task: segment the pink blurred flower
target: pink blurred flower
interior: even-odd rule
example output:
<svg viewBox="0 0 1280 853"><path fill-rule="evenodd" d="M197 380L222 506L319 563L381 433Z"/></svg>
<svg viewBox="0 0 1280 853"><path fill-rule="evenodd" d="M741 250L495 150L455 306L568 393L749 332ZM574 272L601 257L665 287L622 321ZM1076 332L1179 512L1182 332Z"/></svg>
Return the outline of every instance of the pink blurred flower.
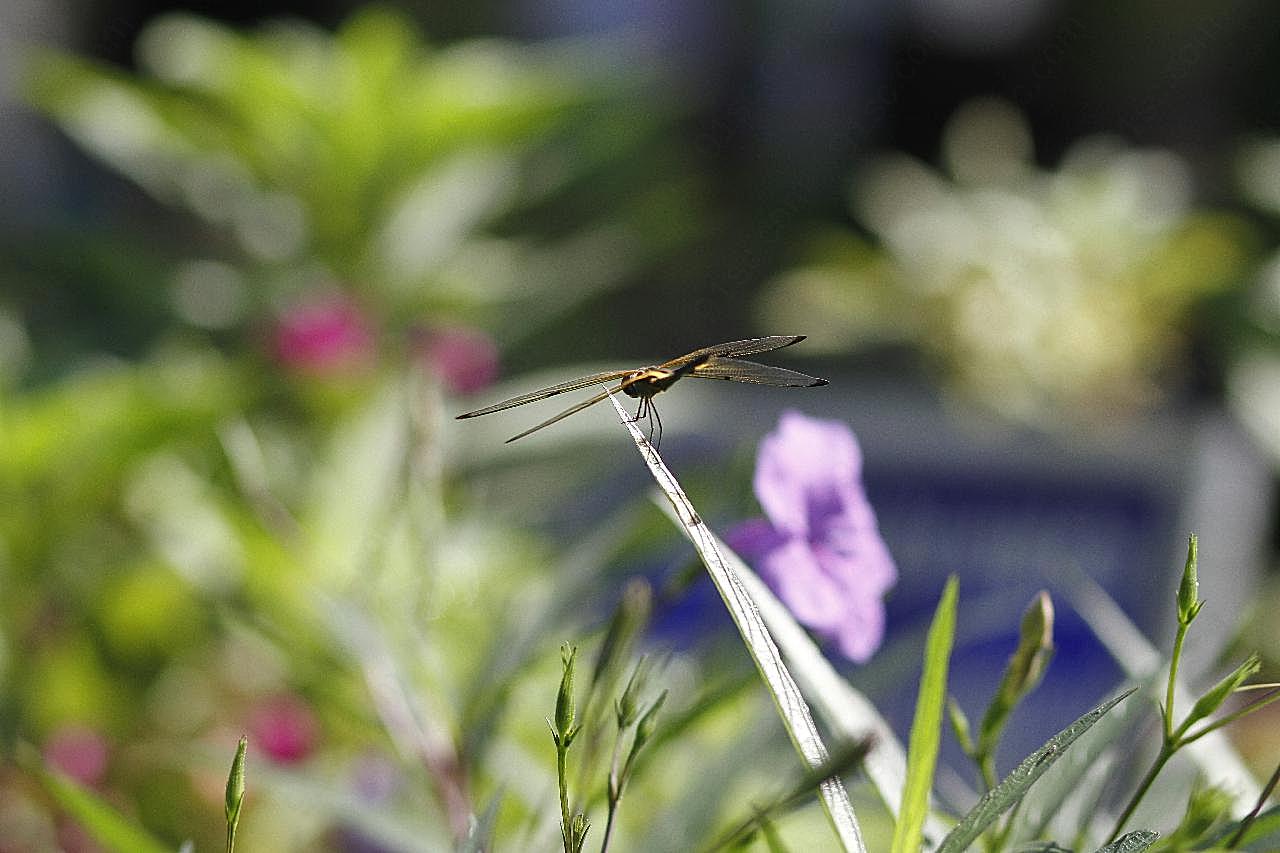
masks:
<svg viewBox="0 0 1280 853"><path fill-rule="evenodd" d="M811 418L794 411L784 413L777 428L760 443L753 488L767 518L746 521L728 534L728 544L754 564L762 577L802 624L833 643L845 657L857 662L866 662L882 643L884 631L883 594L896 582L896 566L878 531L876 519L861 482L862 454L853 432L844 423Z"/></svg>
<svg viewBox="0 0 1280 853"><path fill-rule="evenodd" d="M315 748L319 735L319 724L313 712L301 699L291 695L280 695L264 701L251 711L248 723L250 742L271 759L282 764L295 763L308 757Z"/></svg>
<svg viewBox="0 0 1280 853"><path fill-rule="evenodd" d="M418 337L415 347L426 366L439 375L447 390L457 394L469 394L489 387L499 376L499 352L497 347L485 333L472 328L461 326L450 326L423 330Z"/></svg>
<svg viewBox="0 0 1280 853"><path fill-rule="evenodd" d="M102 735L94 730L83 726L71 725L57 729L44 744L43 755L45 763L84 785L92 787L98 785L105 776L109 759L109 747Z"/></svg>
<svg viewBox="0 0 1280 853"><path fill-rule="evenodd" d="M354 301L340 294L331 294L300 303L288 310L279 321L274 334L274 350L278 358L289 367L307 373L318 375L349 372L367 367L373 361L375 342L371 323Z"/></svg>

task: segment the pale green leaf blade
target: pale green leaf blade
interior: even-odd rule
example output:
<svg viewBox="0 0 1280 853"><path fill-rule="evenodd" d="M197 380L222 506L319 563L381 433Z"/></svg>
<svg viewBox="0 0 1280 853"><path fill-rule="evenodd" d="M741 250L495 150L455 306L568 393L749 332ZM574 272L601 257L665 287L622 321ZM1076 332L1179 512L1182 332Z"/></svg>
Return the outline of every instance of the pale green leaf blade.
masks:
<svg viewBox="0 0 1280 853"><path fill-rule="evenodd" d="M52 798L96 841L109 850L121 853L170 853L171 849L132 822L97 795L61 773L46 768L34 750L23 750L22 763L32 770Z"/></svg>
<svg viewBox="0 0 1280 853"><path fill-rule="evenodd" d="M947 691L946 686L951 651L954 638L958 597L958 579L953 575L947 581L928 633L919 693L908 745L907 774L902 801L902 809L895 827L892 849L895 853L915 853L921 849L924 827L929 811L929 799L939 750Z"/></svg>
<svg viewBox="0 0 1280 853"><path fill-rule="evenodd" d="M694 508L678 482L614 394L609 396L621 421L629 431L656 482L673 506L682 529L691 542L708 571L769 691L788 734L808 769L822 766L829 758L829 752L822 740L809 708L748 591L718 548L715 538ZM831 823L842 849L865 853L866 847L846 790L840 779L833 776L819 786L819 799Z"/></svg>
<svg viewBox="0 0 1280 853"><path fill-rule="evenodd" d="M1132 689L1111 699L1077 719L1029 756L998 785L982 797L978 803L950 833L939 848L938 853L960 853L968 848L995 819L1018 801L1038 778L1061 757L1072 743L1087 731L1116 705L1133 693Z"/></svg>
<svg viewBox="0 0 1280 853"><path fill-rule="evenodd" d="M1125 834L1110 844L1098 849L1097 853L1141 853L1152 845L1159 837L1159 833L1147 830L1137 830Z"/></svg>

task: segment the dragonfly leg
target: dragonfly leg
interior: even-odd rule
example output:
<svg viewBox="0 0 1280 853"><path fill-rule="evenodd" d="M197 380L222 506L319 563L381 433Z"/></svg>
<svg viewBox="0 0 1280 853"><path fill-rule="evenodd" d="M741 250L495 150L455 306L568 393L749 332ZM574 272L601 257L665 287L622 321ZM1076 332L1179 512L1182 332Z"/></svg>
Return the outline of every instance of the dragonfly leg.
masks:
<svg viewBox="0 0 1280 853"><path fill-rule="evenodd" d="M652 420L656 421L657 429L657 441L653 442L652 429L652 424L650 438L652 443L656 449L661 443L663 431L663 426L660 414L655 405L651 404L650 409Z"/></svg>

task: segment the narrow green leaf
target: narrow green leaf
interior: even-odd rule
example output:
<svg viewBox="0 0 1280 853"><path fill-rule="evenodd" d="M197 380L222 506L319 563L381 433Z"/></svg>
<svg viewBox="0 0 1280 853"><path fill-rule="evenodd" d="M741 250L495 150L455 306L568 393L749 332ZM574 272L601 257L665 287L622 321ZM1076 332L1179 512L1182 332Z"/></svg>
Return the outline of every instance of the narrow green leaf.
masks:
<svg viewBox="0 0 1280 853"><path fill-rule="evenodd" d="M680 484L636 425L634 420L614 395L610 397L621 422L628 430L656 482L675 510L679 524L701 559L736 625L763 681L768 689L788 735L808 769L819 766L830 757L809 707L760 614L759 609L740 577L732 568L719 548L716 539L692 505ZM842 781L838 778L828 778L820 786L820 800L842 850L866 851L859 824Z"/></svg>
<svg viewBox="0 0 1280 853"><path fill-rule="evenodd" d="M1140 853L1150 847L1160 837L1159 833L1147 830L1138 830L1127 833L1108 845L1098 849L1097 853Z"/></svg>
<svg viewBox="0 0 1280 853"><path fill-rule="evenodd" d="M133 823L94 793L61 773L46 768L33 748L20 749L20 762L34 773L49 794L96 841L109 850L121 853L170 853L172 848L164 844Z"/></svg>
<svg viewBox="0 0 1280 853"><path fill-rule="evenodd" d="M929 810L929 798L940 744L943 716L947 695L946 685L950 657L954 636L958 596L958 579L953 575L947 581L928 633L920 689L908 744L907 775L902 801L902 809L895 827L892 845L892 853L918 853L923 840L923 829Z"/></svg>
<svg viewBox="0 0 1280 853"><path fill-rule="evenodd" d="M1029 756L998 785L982 797L978 803L953 829L938 849L938 853L960 853L968 848L995 819L1019 800L1037 779L1063 755L1069 746L1118 704L1135 691L1130 689L1083 715L1048 741L1039 749Z"/></svg>
<svg viewBox="0 0 1280 853"><path fill-rule="evenodd" d="M1207 717L1219 708L1233 692L1237 690L1244 682L1260 671L1261 667L1260 657L1257 653L1253 653L1232 672L1226 676L1211 688L1196 702L1178 730L1179 734L1185 733L1191 725Z"/></svg>
<svg viewBox="0 0 1280 853"><path fill-rule="evenodd" d="M874 790L894 820L900 814L902 794L906 777L906 750L893 730L866 696L852 686L831 664L810 637L773 593L739 556L717 539L718 548L747 591L782 652L792 673L816 712L836 736L852 741L872 736L876 745L864 762L863 769ZM925 825L926 839L940 840L949 829L931 813ZM660 505L674 522L679 520L669 502L661 501Z"/></svg>

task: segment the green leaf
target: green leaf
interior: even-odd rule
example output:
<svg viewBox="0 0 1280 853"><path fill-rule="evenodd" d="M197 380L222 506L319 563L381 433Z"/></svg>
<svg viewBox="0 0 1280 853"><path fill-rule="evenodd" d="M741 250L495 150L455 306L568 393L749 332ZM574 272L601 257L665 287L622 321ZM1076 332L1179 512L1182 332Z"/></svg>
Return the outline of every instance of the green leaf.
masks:
<svg viewBox="0 0 1280 853"><path fill-rule="evenodd" d="M1107 781L1105 777L1090 773L1090 769L1109 751L1123 748L1120 742L1132 734L1145 709L1140 702L1114 709L1096 724L1074 744L1069 754L1052 766L1022 800L1016 816L1017 826L1010 833L1011 838L1036 838L1074 833L1074 823L1064 818L1054 832L1049 828L1060 814L1079 813L1088 803L1097 801ZM1164 676L1158 672L1137 688L1141 692L1153 691Z"/></svg>
<svg viewBox="0 0 1280 853"><path fill-rule="evenodd" d="M998 785L982 797L978 803L950 833L938 849L938 853L959 853L967 849L998 816L1018 802L1035 781L1063 755L1068 747L1119 703L1133 693L1131 689L1111 699L1077 719L1029 756Z"/></svg>
<svg viewBox="0 0 1280 853"><path fill-rule="evenodd" d="M82 826L91 837L109 850L121 853L169 853L170 848L133 823L94 793L61 773L47 769L32 748L20 750L20 762L34 773L46 790L61 807Z"/></svg>
<svg viewBox="0 0 1280 853"><path fill-rule="evenodd" d="M914 853L922 847L924 825L929 809L929 797L940 744L943 714L947 696L946 686L949 661L954 635L958 595L958 579L953 575L948 579L928 633L919 693L908 746L908 766L901 813L895 827L892 849L895 853Z"/></svg>
<svg viewBox="0 0 1280 853"><path fill-rule="evenodd" d="M740 576L732 568L716 539L689 500L682 487L615 396L610 397L622 424L627 428L656 482L672 505L679 524L699 555L740 633L794 746L809 769L820 766L829 756L808 704L782 656L751 595ZM866 851L860 827L842 780L828 777L820 787L820 800L842 850Z"/></svg>
<svg viewBox="0 0 1280 853"><path fill-rule="evenodd" d="M1160 837L1158 833L1146 830L1138 830L1127 833L1108 845L1098 849L1097 853L1140 853L1150 847Z"/></svg>
<svg viewBox="0 0 1280 853"><path fill-rule="evenodd" d="M1178 729L1179 734L1185 733L1193 724L1207 717L1215 711L1247 680L1261 670L1261 660L1257 653L1252 653L1245 661L1201 696Z"/></svg>

